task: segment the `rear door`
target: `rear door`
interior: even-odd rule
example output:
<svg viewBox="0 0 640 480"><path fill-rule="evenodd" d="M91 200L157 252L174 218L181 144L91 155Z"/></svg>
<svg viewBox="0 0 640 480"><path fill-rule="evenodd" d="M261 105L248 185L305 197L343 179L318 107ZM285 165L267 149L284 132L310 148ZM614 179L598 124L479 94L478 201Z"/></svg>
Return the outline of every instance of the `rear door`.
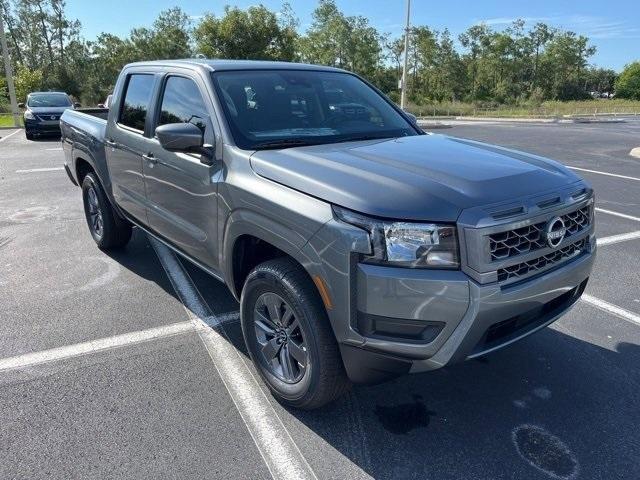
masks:
<svg viewBox="0 0 640 480"><path fill-rule="evenodd" d="M149 203L148 217L151 227L179 249L213 269L218 269L217 250L217 182L223 163L196 153L178 153L164 150L154 135L143 165ZM212 103L203 81L195 75L167 74L161 82L155 118L155 126L171 123L191 122L203 131L205 145L213 145L215 136L212 120Z"/></svg>
<svg viewBox="0 0 640 480"><path fill-rule="evenodd" d="M106 134L105 145L106 156L112 184L114 198L119 206L143 225L147 224L146 207L147 203L143 173L143 156L149 151L152 140L144 135L151 128L148 119L157 78L153 72L133 71L126 75L120 100L116 108L114 123L108 126Z"/></svg>

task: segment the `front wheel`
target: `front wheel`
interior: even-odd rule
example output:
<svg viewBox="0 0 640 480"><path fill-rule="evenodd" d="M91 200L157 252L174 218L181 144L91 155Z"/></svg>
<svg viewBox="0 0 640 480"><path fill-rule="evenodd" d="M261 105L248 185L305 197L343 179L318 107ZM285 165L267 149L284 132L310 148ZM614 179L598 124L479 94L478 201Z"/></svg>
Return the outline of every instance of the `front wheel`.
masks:
<svg viewBox="0 0 640 480"><path fill-rule="evenodd" d="M131 237L132 232L131 225L119 218L109 202L103 189L94 173L88 173L84 178L82 184L82 194L86 220L91 234L98 247L105 250L121 247L127 244Z"/></svg>
<svg viewBox="0 0 640 480"><path fill-rule="evenodd" d="M34 134L32 132L26 131L25 130L25 135L27 140L33 140L34 138Z"/></svg>
<svg viewBox="0 0 640 480"><path fill-rule="evenodd" d="M284 404L298 408L310 410L330 402L346 392L350 385L345 372L338 346L316 289L303 268L292 259L281 258L266 262L255 267L246 280L241 297L241 320L244 339L255 366L277 400Z"/></svg>

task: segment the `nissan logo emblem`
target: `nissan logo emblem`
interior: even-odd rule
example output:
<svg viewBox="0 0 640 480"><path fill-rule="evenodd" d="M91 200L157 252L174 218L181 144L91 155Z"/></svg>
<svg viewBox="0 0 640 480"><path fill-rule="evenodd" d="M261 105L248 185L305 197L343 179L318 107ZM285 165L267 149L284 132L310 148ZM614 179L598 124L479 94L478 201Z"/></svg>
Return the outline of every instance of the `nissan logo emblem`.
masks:
<svg viewBox="0 0 640 480"><path fill-rule="evenodd" d="M57 116L54 115L50 116L50 118L51 120L55 120L57 118L55 117Z"/></svg>
<svg viewBox="0 0 640 480"><path fill-rule="evenodd" d="M551 248L555 248L559 246L563 240L565 236L566 232L566 228L563 220L559 217L556 217L549 221L546 227L546 239L548 244Z"/></svg>

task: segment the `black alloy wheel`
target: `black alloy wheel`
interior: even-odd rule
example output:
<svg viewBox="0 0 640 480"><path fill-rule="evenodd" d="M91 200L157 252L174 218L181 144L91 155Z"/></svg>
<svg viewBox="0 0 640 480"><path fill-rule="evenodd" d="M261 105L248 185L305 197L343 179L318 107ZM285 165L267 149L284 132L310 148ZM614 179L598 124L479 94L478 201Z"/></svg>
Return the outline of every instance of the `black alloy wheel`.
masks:
<svg viewBox="0 0 640 480"><path fill-rule="evenodd" d="M291 306L281 297L277 293L269 292L263 294L257 299L254 310L254 328L257 341L260 346L261 359L272 375L287 383L297 383L302 379L309 363L309 358L302 328Z"/></svg>
<svg viewBox="0 0 640 480"><path fill-rule="evenodd" d="M87 205L89 220L89 226L96 237L102 238L104 231L104 223L102 211L99 203L97 194L94 186L92 184L87 191Z"/></svg>

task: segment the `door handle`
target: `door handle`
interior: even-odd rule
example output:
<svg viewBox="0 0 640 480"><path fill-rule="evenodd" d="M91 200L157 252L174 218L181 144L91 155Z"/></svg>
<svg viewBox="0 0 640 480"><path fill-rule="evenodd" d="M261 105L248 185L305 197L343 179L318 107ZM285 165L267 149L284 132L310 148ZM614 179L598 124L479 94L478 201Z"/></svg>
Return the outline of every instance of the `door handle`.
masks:
<svg viewBox="0 0 640 480"><path fill-rule="evenodd" d="M148 153L150 154L143 154L142 157L144 159L150 163L152 165L154 165L158 163L158 159L156 159L152 153Z"/></svg>
<svg viewBox="0 0 640 480"><path fill-rule="evenodd" d="M116 148L117 147L117 143L111 140L105 140L105 144L110 147L112 148Z"/></svg>

